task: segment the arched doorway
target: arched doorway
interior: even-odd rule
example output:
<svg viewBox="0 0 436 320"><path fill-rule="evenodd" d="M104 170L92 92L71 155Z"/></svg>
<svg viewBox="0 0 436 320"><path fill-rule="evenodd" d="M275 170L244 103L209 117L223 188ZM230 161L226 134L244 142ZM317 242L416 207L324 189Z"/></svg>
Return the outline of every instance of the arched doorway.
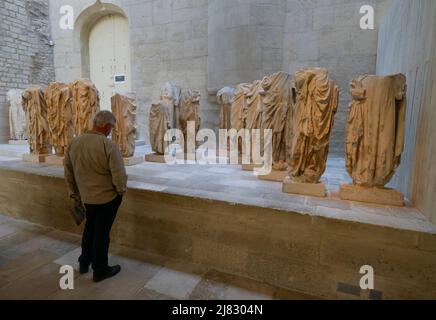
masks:
<svg viewBox="0 0 436 320"><path fill-rule="evenodd" d="M89 56L90 76L91 80L96 86L100 93L101 110L111 110L110 99L115 93L131 92L131 75L130 56L129 27L127 19L119 14L108 14L98 20L91 30L89 36Z"/></svg>

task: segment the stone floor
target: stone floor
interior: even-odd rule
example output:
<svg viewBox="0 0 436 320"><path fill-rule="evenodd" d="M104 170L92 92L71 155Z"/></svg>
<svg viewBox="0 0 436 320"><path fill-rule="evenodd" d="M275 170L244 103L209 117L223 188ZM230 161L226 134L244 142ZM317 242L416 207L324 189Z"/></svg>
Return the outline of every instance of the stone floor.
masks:
<svg viewBox="0 0 436 320"><path fill-rule="evenodd" d="M319 198L287 194L282 192L282 183L259 180L252 172L241 171L241 166L233 165L202 165L196 164L172 165L147 162L127 168L129 177L128 188L133 189L141 189L230 202L283 210L361 223L378 225L395 228L436 234L436 225L433 224L413 206L409 205L403 208L344 201L339 198L339 184L343 182L350 183L350 179L345 170L344 158L330 157L327 164L327 169L322 179L326 183L329 193L328 198ZM20 146L0 145L0 168L27 172L50 176L63 177L63 168L49 165L28 163L21 161L18 154L26 152L28 146ZM138 155L143 155L151 152L148 146L142 146L137 148Z"/></svg>
<svg viewBox="0 0 436 320"><path fill-rule="evenodd" d="M61 265L71 265L77 270L78 266L77 259L80 252L80 236L59 231L26 222L16 220L0 215L0 299L128 299L149 300L198 299L265 300L276 299L295 300L317 299L311 296L278 288L252 280L212 271L206 272L195 266L161 257L147 255L139 251L120 246L111 245L110 263L122 265L122 272L115 277L97 284L92 281L92 272L82 276L75 270L74 290L60 290L58 281L62 276L59 271Z"/></svg>

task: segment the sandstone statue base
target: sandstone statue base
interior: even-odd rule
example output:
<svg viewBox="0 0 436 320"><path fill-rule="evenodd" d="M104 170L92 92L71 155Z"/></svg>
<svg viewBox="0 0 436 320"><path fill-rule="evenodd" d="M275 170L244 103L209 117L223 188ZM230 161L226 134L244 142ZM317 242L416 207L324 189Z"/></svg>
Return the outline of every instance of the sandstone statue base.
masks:
<svg viewBox="0 0 436 320"><path fill-rule="evenodd" d="M10 145L28 145L28 141L26 140L9 140L8 143Z"/></svg>
<svg viewBox="0 0 436 320"><path fill-rule="evenodd" d="M314 183L304 183L292 181L292 180L288 175L283 182L283 192L285 193L302 195L318 197L326 197L326 187L324 182Z"/></svg>
<svg viewBox="0 0 436 320"><path fill-rule="evenodd" d="M144 162L144 158L141 156L132 156L134 157L123 158L125 167L126 166L132 166L140 164Z"/></svg>
<svg viewBox="0 0 436 320"><path fill-rule="evenodd" d="M361 202L371 203L383 205L394 206L404 206L404 195L400 192L398 190L386 188L366 187L349 184L341 184L340 189L340 198L343 200L347 200Z"/></svg>
<svg viewBox="0 0 436 320"><path fill-rule="evenodd" d="M254 171L254 168L257 167L261 167L260 165L250 164L242 164L242 170L245 171Z"/></svg>
<svg viewBox="0 0 436 320"><path fill-rule="evenodd" d="M59 166L63 166L64 158L64 156L60 156L53 155L49 156L45 159L45 163L47 164Z"/></svg>
<svg viewBox="0 0 436 320"><path fill-rule="evenodd" d="M272 170L270 174L266 175L260 175L257 177L261 180L279 182L283 182L284 180L288 175L288 171L284 170L285 171Z"/></svg>
<svg viewBox="0 0 436 320"><path fill-rule="evenodd" d="M22 159L22 160L26 162L39 163L45 163L47 158L51 156L50 154L23 154Z"/></svg>
<svg viewBox="0 0 436 320"><path fill-rule="evenodd" d="M161 163L165 163L165 157L164 155L160 155L155 153L150 153L152 154L145 155L145 161L150 162Z"/></svg>

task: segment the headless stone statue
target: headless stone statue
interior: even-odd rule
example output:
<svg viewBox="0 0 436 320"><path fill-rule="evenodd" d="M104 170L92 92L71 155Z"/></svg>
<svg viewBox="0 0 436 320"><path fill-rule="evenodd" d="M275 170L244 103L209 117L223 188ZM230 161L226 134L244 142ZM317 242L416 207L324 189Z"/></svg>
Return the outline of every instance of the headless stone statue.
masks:
<svg viewBox="0 0 436 320"><path fill-rule="evenodd" d="M72 101L71 92L68 85L61 83L51 83L47 88L45 92L45 99L47 104L48 122L50 129L50 140L55 150L56 156L63 156L67 147L73 138L74 136Z"/></svg>
<svg viewBox="0 0 436 320"><path fill-rule="evenodd" d="M72 102L74 118L74 124L75 132L76 136L80 135L88 130L92 129L93 125L93 120L95 116L100 110L100 102L98 90L95 86L90 80L86 79L81 79L83 80L78 80L70 84L70 88L72 93Z"/></svg>
<svg viewBox="0 0 436 320"><path fill-rule="evenodd" d="M346 139L346 168L353 180L353 184L369 187L378 187L383 188L391 179L400 163L404 144L405 118L406 112L406 77L401 74L381 77L372 75L361 76L351 82L350 89L352 100L350 106Z"/></svg>
<svg viewBox="0 0 436 320"><path fill-rule="evenodd" d="M150 142L152 147L153 152L159 155L163 155L165 153L167 144L164 139L166 134L167 130L171 129L171 125L170 112L167 104L162 102L153 104L150 110L149 123Z"/></svg>
<svg viewBox="0 0 436 320"><path fill-rule="evenodd" d="M134 156L135 152L136 126L136 115L137 105L133 94L120 94L116 93L111 99L111 109L117 121L113 131L112 132L112 140L119 146L121 153L124 158L129 158Z"/></svg>
<svg viewBox="0 0 436 320"><path fill-rule="evenodd" d="M11 140L27 140L26 117L23 107L23 100L22 96L23 92L22 90L9 90L6 96L10 104L9 113L10 135Z"/></svg>
<svg viewBox="0 0 436 320"><path fill-rule="evenodd" d="M246 123L245 125L246 120L247 108L247 95L251 90L252 85L245 83L237 86L235 92L231 107L230 115L231 121L231 128L239 132L242 129L246 128Z"/></svg>
<svg viewBox="0 0 436 320"><path fill-rule="evenodd" d="M328 71L324 69L316 68L314 69L306 69L298 71L295 76L296 96L296 103L293 115L292 142L291 152L290 175L293 181L314 184L319 182L321 177L325 171L329 147L329 138L334 122L334 117L338 107L339 91L338 87L329 79Z"/></svg>
<svg viewBox="0 0 436 320"><path fill-rule="evenodd" d="M195 134L196 136L200 128L201 121L200 114L200 99L201 97L199 92L194 90L188 90L183 93L180 106L179 125L180 130L183 132L185 143L185 145L187 141L188 127L188 122L195 122Z"/></svg>
<svg viewBox="0 0 436 320"><path fill-rule="evenodd" d="M289 116L291 112L292 100L291 94L292 76L289 74L283 72L279 72L266 77L262 80L263 96L262 123L262 129L268 129L272 130L272 150L273 170L284 171L288 168L286 151L287 153L287 140L291 139L288 134L290 123Z"/></svg>
<svg viewBox="0 0 436 320"><path fill-rule="evenodd" d="M171 128L177 128L178 124L179 113L179 109L181 96L181 91L180 87L174 85L169 82L167 82L164 86L161 91L161 95L160 97L161 101L160 103L164 104L168 110Z"/></svg>
<svg viewBox="0 0 436 320"><path fill-rule="evenodd" d="M222 129L227 129L225 130L231 129L231 107L233 100L235 96L235 89L230 87L225 87L218 91L217 96L217 100L219 105L220 105L219 128Z"/></svg>
<svg viewBox="0 0 436 320"><path fill-rule="evenodd" d="M30 152L32 154L42 155L51 154L50 135L49 125L47 119L47 106L44 95L43 89L39 86L33 86L23 92L23 105L26 116L26 122Z"/></svg>

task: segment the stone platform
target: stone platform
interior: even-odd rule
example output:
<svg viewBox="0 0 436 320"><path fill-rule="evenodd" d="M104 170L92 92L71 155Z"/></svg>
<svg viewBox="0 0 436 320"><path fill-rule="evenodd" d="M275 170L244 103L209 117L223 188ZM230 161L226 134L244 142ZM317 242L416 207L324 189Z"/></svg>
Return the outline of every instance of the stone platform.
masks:
<svg viewBox="0 0 436 320"><path fill-rule="evenodd" d="M207 269L249 278L289 290L327 298L365 299L369 294L359 289L361 265L372 265L376 276L376 290L369 296L387 299L436 298L436 274L433 269L436 264L436 226L432 224L415 208L408 206L401 208L344 201L339 199L339 185L341 181L349 182L344 169L343 159L329 159L325 180L330 197L322 198L284 194L280 183L259 180L252 172L243 172L240 166L171 165L155 163L143 163L126 169L129 176L128 191L113 229L112 239L115 244L127 246L148 253L195 264ZM80 233L69 215L67 195L62 168L43 164L26 163L9 157L0 159L0 213L69 232ZM27 201L16 201L24 195Z"/></svg>

